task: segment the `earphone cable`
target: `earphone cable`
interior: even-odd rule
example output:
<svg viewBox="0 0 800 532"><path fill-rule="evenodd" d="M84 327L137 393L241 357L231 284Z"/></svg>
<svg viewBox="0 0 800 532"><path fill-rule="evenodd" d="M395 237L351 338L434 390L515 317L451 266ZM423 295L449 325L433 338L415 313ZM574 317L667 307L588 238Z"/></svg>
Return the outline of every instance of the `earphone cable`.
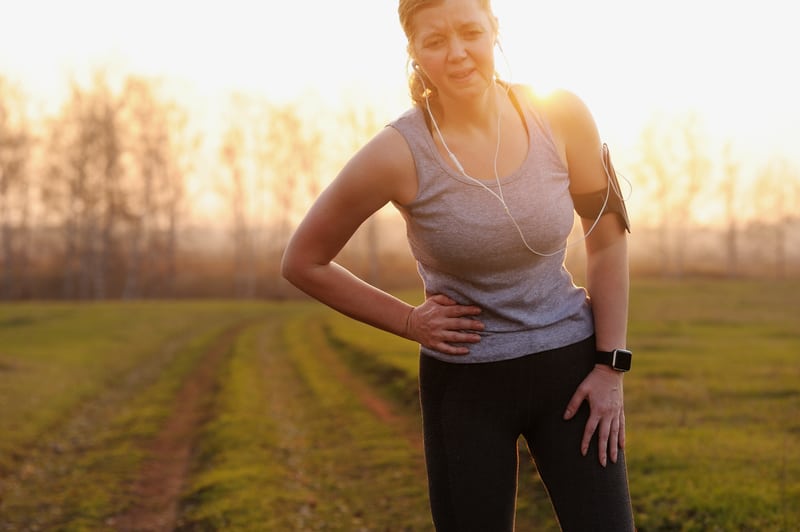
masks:
<svg viewBox="0 0 800 532"><path fill-rule="evenodd" d="M500 202L509 218L516 229L525 247L533 254L546 258L557 255L569 248L586 240L594 230L598 224L602 215L606 209L612 188L617 196L622 198L621 191L615 187L604 157L601 156L607 179L606 192L602 206L592 224L582 237L570 243L566 241L563 247L551 252L541 252L534 249L528 242L521 228L511 212L504 198L497 165L499 156L501 135L500 128L502 115L496 90L495 90L497 114L498 112L496 149L493 163L495 178L498 187L499 195L480 180L473 177L467 173L455 154L451 150L447 144L431 109L429 99L429 92L421 75L420 75L425 95L426 108L430 117L435 130L445 150L457 168L464 177L482 187L492 195ZM511 89L509 84L506 90L507 96ZM496 88L496 79L492 83Z"/></svg>

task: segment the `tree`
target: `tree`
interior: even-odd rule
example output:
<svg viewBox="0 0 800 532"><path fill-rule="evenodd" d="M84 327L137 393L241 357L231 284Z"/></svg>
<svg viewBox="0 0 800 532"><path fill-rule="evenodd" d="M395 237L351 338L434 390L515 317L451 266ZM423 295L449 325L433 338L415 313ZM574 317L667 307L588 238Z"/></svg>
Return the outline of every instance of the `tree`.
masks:
<svg viewBox="0 0 800 532"><path fill-rule="evenodd" d="M297 107L291 104L280 106L273 106L269 111L269 126L264 136L263 157L268 161L272 169L271 189L275 207L276 232L273 238L274 248L278 253L282 253L288 239L291 228L291 221L303 183L305 183L307 192L315 194L318 190L318 175L321 152L321 134L303 121Z"/></svg>
<svg viewBox="0 0 800 532"><path fill-rule="evenodd" d="M670 156L671 148L670 140L661 130L661 122L653 118L645 127L642 132L640 142L640 160L637 166L637 173L646 185L650 185L653 209L649 211L653 213L658 236L656 244L662 276L669 273L671 260L669 240L672 201L670 194L675 171L671 166L672 157Z"/></svg>
<svg viewBox="0 0 800 532"><path fill-rule="evenodd" d="M658 237L658 253L662 274L683 275L686 268L685 252L687 247L696 199L711 172L711 163L706 151L701 122L696 114L690 113L670 122L654 118L643 130L640 142L641 158L637 166L638 173L650 187Z"/></svg>
<svg viewBox="0 0 800 532"><path fill-rule="evenodd" d="M247 153L246 136L243 125L239 123L231 123L226 130L222 139L219 153L222 164L228 176L227 184L224 188L231 209L232 221L232 232L234 251L234 272L235 294L239 297L254 297L256 288L256 269L248 205L249 191L247 175ZM244 104L242 100L235 100L232 105L240 107Z"/></svg>
<svg viewBox="0 0 800 532"><path fill-rule="evenodd" d="M266 248L266 263L275 265L275 274L278 284L272 290L278 292L284 289L283 281L277 274L277 265L288 241L292 227L292 219L299 214L298 207L304 199L313 199L319 193L320 187L319 173L322 166L322 135L315 123L303 118L300 108L296 104L270 105L266 110L265 128L258 134L259 157L269 168L268 188L272 199L271 220L272 224Z"/></svg>
<svg viewBox="0 0 800 532"><path fill-rule="evenodd" d="M723 150L723 173L721 185L721 191L725 209L725 222L724 243L727 275L734 278L739 272L738 216L737 201L738 184L740 175L740 165L733 159L731 143L727 143Z"/></svg>
<svg viewBox="0 0 800 532"><path fill-rule="evenodd" d="M23 284L28 277L24 274L28 261L28 252L30 239L31 171L30 165L34 139L28 119L24 112L25 102L20 90L0 77L0 243L0 297L4 299L21 296Z"/></svg>
<svg viewBox="0 0 800 532"><path fill-rule="evenodd" d="M355 103L347 107L343 113L339 122L343 131L341 136L344 140L343 152L349 155L361 148L368 140L379 131L380 126L374 109ZM371 216L364 224L364 236L367 265L365 278L368 282L375 285L379 284L380 280L379 241L379 220L377 216Z"/></svg>
<svg viewBox="0 0 800 532"><path fill-rule="evenodd" d="M47 158L42 189L42 200L61 227L64 245L63 258L63 295L68 298L101 299L108 297L113 279L112 275L119 258L116 237L117 226L122 213L126 211L126 197L122 190L123 172L118 103L103 71L96 71L89 88L83 88L73 82L69 98L58 115L50 122L46 150Z"/></svg>
<svg viewBox="0 0 800 532"><path fill-rule="evenodd" d="M765 225L771 237L771 241L775 276L779 278L785 278L788 272L788 248L789 230L798 219L796 206L800 201L800 171L789 163L785 159L775 158L761 169L757 176L755 184L756 190L754 196L759 218Z"/></svg>
<svg viewBox="0 0 800 532"><path fill-rule="evenodd" d="M704 142L706 136L702 130L702 125L697 114L691 113L686 116L680 126L680 139L683 145L681 151L683 155L681 170L681 178L676 181L676 201L673 209L675 221L677 238L675 249L677 275L682 276L686 269L686 251L691 234L690 227L695 202L705 183L709 182L711 164Z"/></svg>
<svg viewBox="0 0 800 532"><path fill-rule="evenodd" d="M124 216L128 227L126 273L122 297L132 298L156 292L169 294L173 291L176 277L177 233L183 205L185 163L183 157L186 152L192 150L192 144L186 140L186 115L176 104L161 97L154 81L136 77L128 77L120 97L126 164L126 195L128 199Z"/></svg>

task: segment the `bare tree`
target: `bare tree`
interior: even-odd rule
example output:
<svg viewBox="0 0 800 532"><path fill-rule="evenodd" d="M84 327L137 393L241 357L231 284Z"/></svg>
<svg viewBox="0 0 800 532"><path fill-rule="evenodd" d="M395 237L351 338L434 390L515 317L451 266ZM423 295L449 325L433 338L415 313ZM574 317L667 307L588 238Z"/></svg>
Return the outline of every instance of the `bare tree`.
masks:
<svg viewBox="0 0 800 532"><path fill-rule="evenodd" d="M305 162L311 159L304 156L303 124L295 109L289 106L271 108L270 114L269 127L266 133L263 154L266 160L269 160L273 170L271 184L272 197L275 202L275 217L277 230L273 240L278 253L282 252L290 232L291 218L299 188L301 184Z"/></svg>
<svg viewBox="0 0 800 532"><path fill-rule="evenodd" d="M308 197L317 196L320 188L319 174L322 163L322 136L318 127L313 123L303 119L299 109L294 103L280 106L272 106L268 112L268 127L260 141L262 143L260 157L267 161L271 169L269 187L274 205L273 216L274 230L270 236L271 245L267 246L267 260L276 264L286 245L292 226L292 219L296 212L298 204L304 194Z"/></svg>
<svg viewBox="0 0 800 532"><path fill-rule="evenodd" d="M663 274L683 275L686 268L686 252L696 199L710 176L711 163L704 145L705 136L698 115L690 113L670 122L654 119L643 129L640 145L641 160L637 166L638 173L651 187L653 204L656 208L659 261Z"/></svg>
<svg viewBox="0 0 800 532"><path fill-rule="evenodd" d="M788 245L789 229L798 217L796 205L800 202L800 171L785 160L776 158L762 168L758 174L754 185L757 190L754 195L759 217L770 233L775 274L776 278L785 278L788 272Z"/></svg>
<svg viewBox="0 0 800 532"><path fill-rule="evenodd" d="M165 231L165 243L163 256L165 261L165 282L163 288L163 294L169 296L174 295L178 276L177 260L178 256L178 236L182 220L187 208L186 201L186 176L195 169L194 161L202 143L202 137L198 134L191 134L188 129L188 116L184 110L172 104L169 108L170 116L170 157L167 161L165 178L166 180L163 192L163 206L167 220Z"/></svg>
<svg viewBox="0 0 800 532"><path fill-rule="evenodd" d="M64 268L63 296L70 297L103 299L108 296L112 281L111 274L118 257L115 234L126 199L121 188L123 171L118 111L118 104L103 72L97 71L88 90L72 83L70 98L50 124L47 146L47 169L42 189L42 198L49 210L57 216L63 232L64 254L62 262Z"/></svg>
<svg viewBox="0 0 800 532"><path fill-rule="evenodd" d="M739 272L739 246L737 197L740 172L740 165L733 159L731 143L727 143L724 147L722 156L723 173L721 185L721 190L725 211L725 220L724 243L727 275L734 278Z"/></svg>
<svg viewBox="0 0 800 532"><path fill-rule="evenodd" d="M359 149L374 135L379 131L380 127L375 110L371 108L356 104L352 104L343 111L340 121L342 132L342 138L346 141L342 151L349 155ZM380 284L380 278L379 242L380 222L378 216L372 216L364 223L364 236L367 265L365 279L372 284Z"/></svg>
<svg viewBox="0 0 800 532"><path fill-rule="evenodd" d="M0 243L0 297L7 299L21 296L23 283L30 278L24 274L28 260L28 251L30 231L31 155L34 139L28 119L24 112L25 102L20 90L0 77Z"/></svg>
<svg viewBox="0 0 800 532"><path fill-rule="evenodd" d="M176 276L177 232L184 194L184 152L192 148L186 141L186 115L177 105L160 97L155 81L130 76L120 96L125 146L127 209L124 214L128 225L126 277L122 297L130 298L143 296L155 288L159 293L172 292Z"/></svg>
<svg viewBox="0 0 800 532"><path fill-rule="evenodd" d="M235 292L238 297L251 297L255 296L256 271L253 251L248 204L248 191L246 170L247 158L245 133L241 125L231 124L225 132L220 149L220 157L229 179L225 188L232 215L232 233L234 249L234 272Z"/></svg>
<svg viewBox="0 0 800 532"><path fill-rule="evenodd" d="M662 275L669 275L671 258L669 241L670 225L672 220L671 211L672 202L671 195L675 170L671 167L672 155L672 149L671 140L659 129L662 123L653 118L644 128L641 135L639 152L641 157L637 167L637 174L651 189L652 208L657 236L657 252Z"/></svg>
<svg viewBox="0 0 800 532"><path fill-rule="evenodd" d="M699 116L695 113L690 113L684 119L680 127L680 138L683 144L682 151L684 155L682 167L682 179L679 179L674 210L676 225L677 244L675 250L677 275L681 276L685 273L686 265L686 251L690 238L690 225L692 221L692 214L695 202L705 183L709 182L711 163L704 143L706 136L703 131Z"/></svg>

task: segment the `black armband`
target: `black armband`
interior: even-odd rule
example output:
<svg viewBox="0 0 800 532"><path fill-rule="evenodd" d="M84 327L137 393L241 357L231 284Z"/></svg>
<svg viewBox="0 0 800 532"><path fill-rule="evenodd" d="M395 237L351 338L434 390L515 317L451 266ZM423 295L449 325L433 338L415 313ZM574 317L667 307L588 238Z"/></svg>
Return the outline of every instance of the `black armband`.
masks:
<svg viewBox="0 0 800 532"><path fill-rule="evenodd" d="M626 230L630 233L630 222L616 174L610 159L610 154L607 146L604 142L602 149L603 164L608 178L606 189L596 191L588 193L571 194L575 210L581 218L595 220L605 214L610 213L618 215Z"/></svg>

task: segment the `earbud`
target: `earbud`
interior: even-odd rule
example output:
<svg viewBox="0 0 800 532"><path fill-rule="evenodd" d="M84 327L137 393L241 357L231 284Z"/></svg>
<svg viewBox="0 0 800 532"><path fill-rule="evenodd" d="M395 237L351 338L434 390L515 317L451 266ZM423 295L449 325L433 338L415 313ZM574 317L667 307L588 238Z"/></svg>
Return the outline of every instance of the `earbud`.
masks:
<svg viewBox="0 0 800 532"><path fill-rule="evenodd" d="M427 101L430 95L430 91L429 91L425 82L425 75L421 68L416 61L412 61L412 68L417 72L419 80L422 84L423 88L423 96Z"/></svg>

